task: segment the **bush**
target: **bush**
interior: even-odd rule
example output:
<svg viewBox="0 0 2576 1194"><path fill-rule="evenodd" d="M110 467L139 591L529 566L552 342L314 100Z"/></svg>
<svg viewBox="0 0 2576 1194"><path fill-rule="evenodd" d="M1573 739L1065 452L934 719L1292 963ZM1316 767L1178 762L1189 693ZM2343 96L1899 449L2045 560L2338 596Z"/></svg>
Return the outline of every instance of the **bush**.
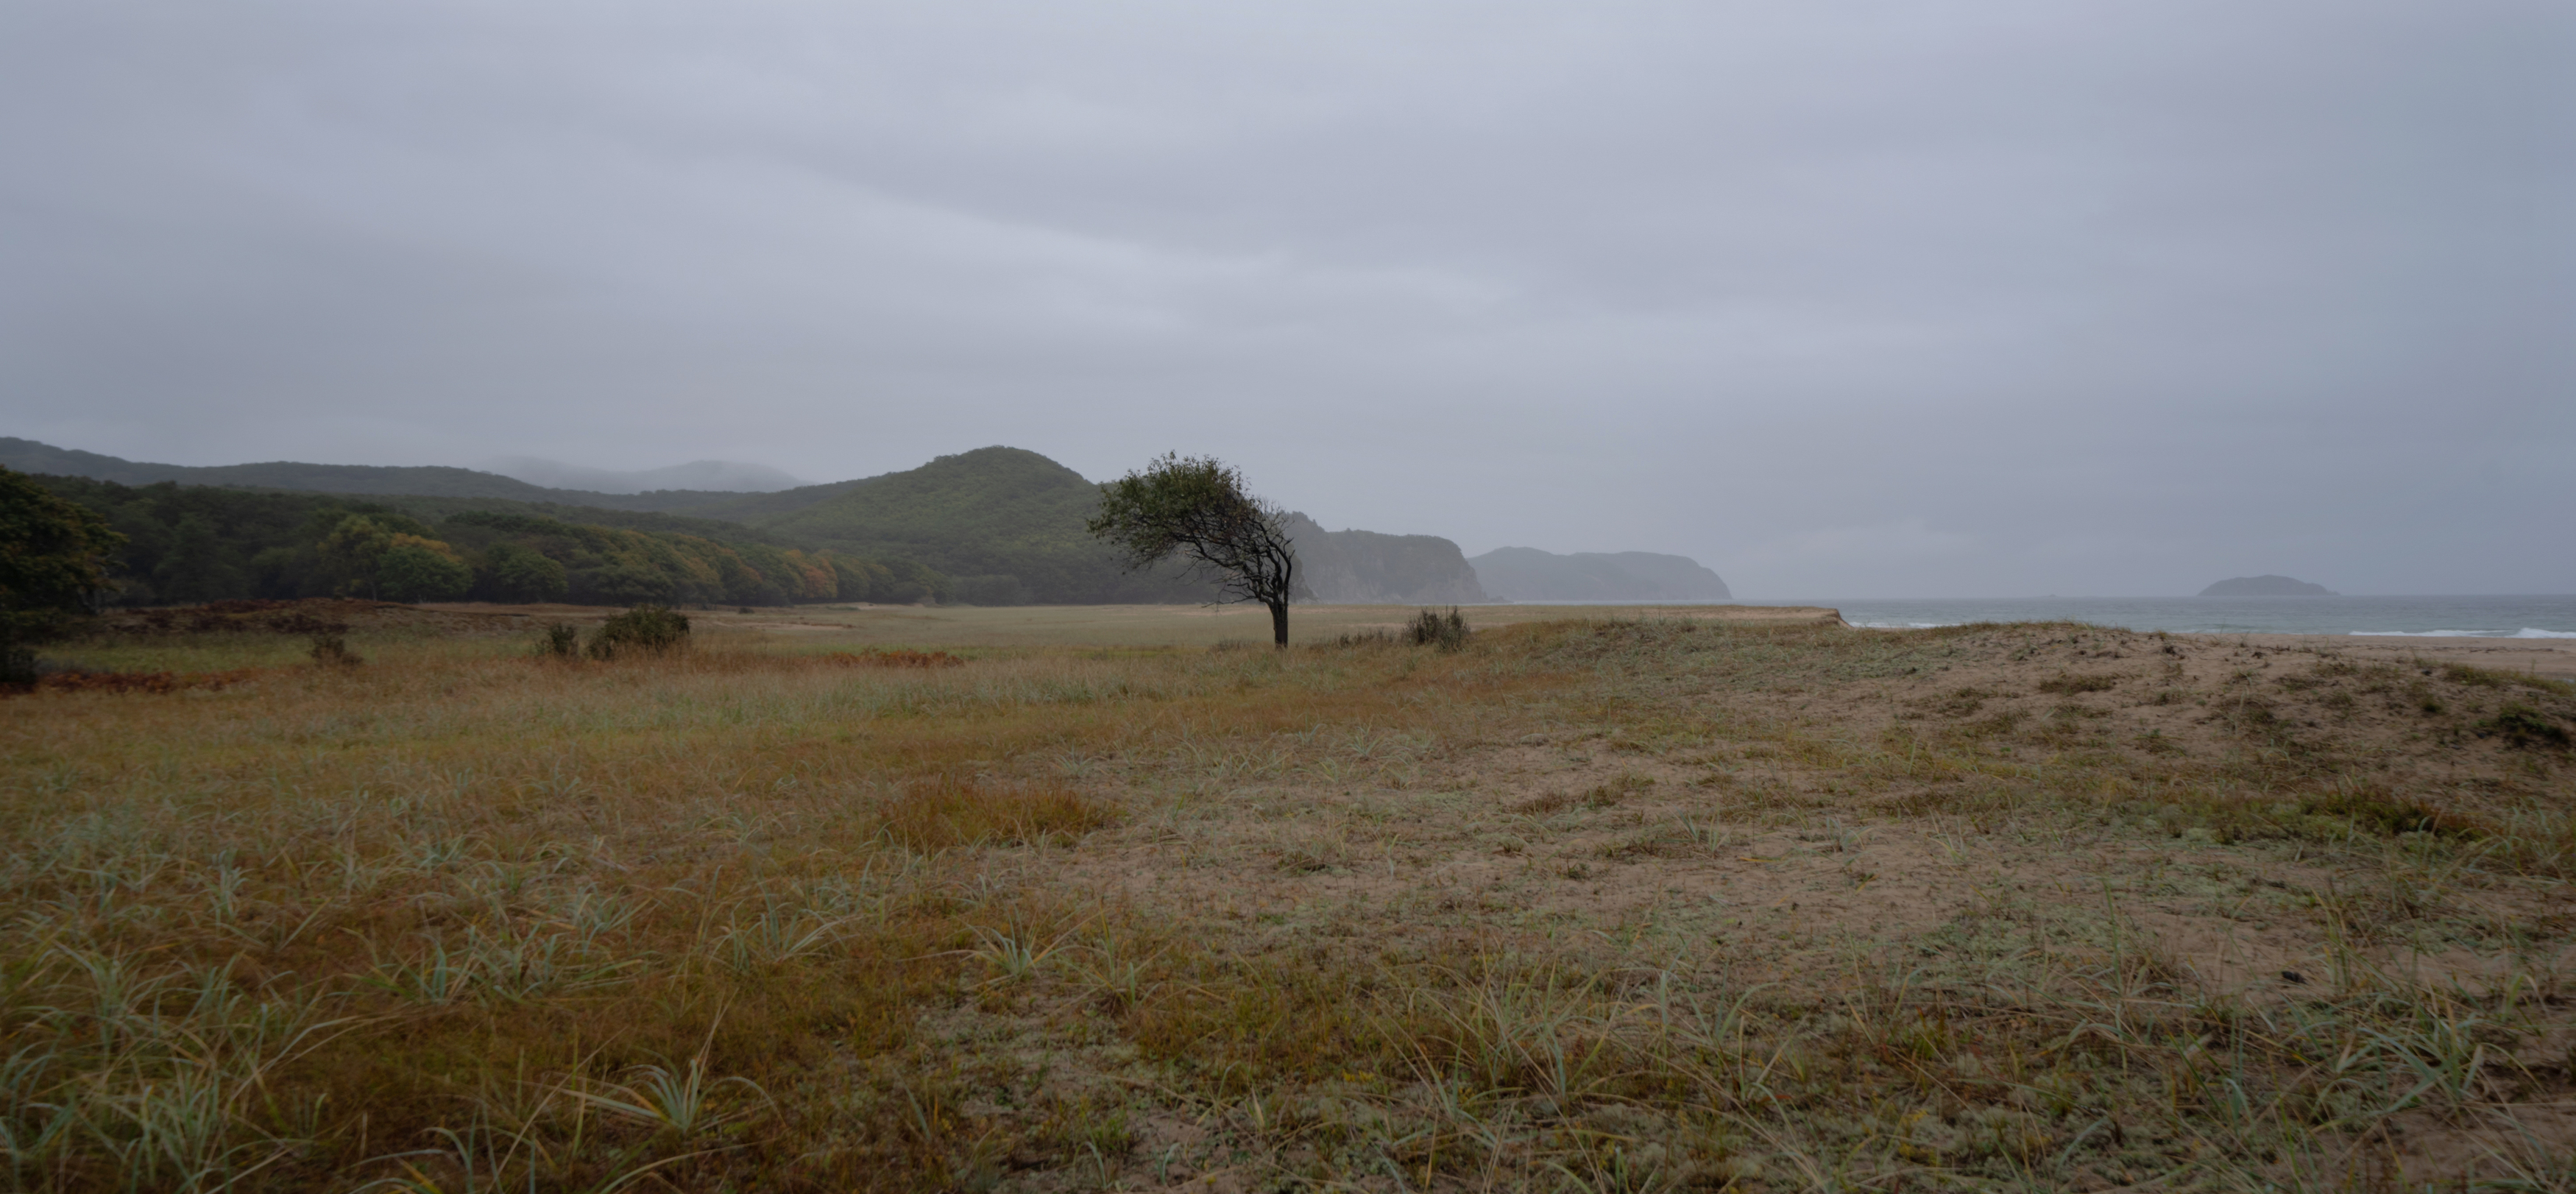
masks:
<svg viewBox="0 0 2576 1194"><path fill-rule="evenodd" d="M596 659L611 659L621 651L665 652L685 647L690 630L688 618L658 603L637 606L608 620L594 635L589 645L589 654Z"/></svg>
<svg viewBox="0 0 2576 1194"><path fill-rule="evenodd" d="M1454 606L1445 616L1429 609L1421 610L1416 618L1406 629L1404 637L1412 646L1433 645L1444 651L1455 651L1463 648L1469 636L1469 629L1458 609Z"/></svg>
<svg viewBox="0 0 2576 1194"><path fill-rule="evenodd" d="M532 652L540 659L573 659L579 652L578 633L574 626L564 623L554 623L545 627Z"/></svg>
<svg viewBox="0 0 2576 1194"><path fill-rule="evenodd" d="M316 664L331 667L354 667L364 662L363 658L349 649L342 635L325 633L313 635L310 655Z"/></svg>

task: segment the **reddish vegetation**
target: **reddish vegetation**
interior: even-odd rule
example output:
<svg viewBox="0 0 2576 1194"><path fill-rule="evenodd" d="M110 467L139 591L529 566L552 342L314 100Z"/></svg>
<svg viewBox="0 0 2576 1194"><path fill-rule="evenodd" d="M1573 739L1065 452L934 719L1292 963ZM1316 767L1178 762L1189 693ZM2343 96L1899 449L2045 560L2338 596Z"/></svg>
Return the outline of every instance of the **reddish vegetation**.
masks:
<svg viewBox="0 0 2576 1194"><path fill-rule="evenodd" d="M181 674L164 671L151 673L91 673L69 672L44 676L32 685L12 685L5 688L8 693L52 692L170 693L190 689L218 689L252 678L260 669L237 669L221 672Z"/></svg>
<svg viewBox="0 0 2576 1194"><path fill-rule="evenodd" d="M310 598L299 600L227 600L192 606L108 610L90 628L93 633L127 636L252 633L302 635L333 634L386 629L425 630L465 634L520 633L528 626L523 614L459 610L353 598Z"/></svg>
<svg viewBox="0 0 2576 1194"><path fill-rule="evenodd" d="M323 599L299 600L223 600L198 606L144 609L110 617L117 630L165 633L266 632L292 634L321 634L344 633L351 629L347 618L354 612L380 603Z"/></svg>
<svg viewBox="0 0 2576 1194"><path fill-rule="evenodd" d="M921 651L902 649L861 651L860 653L836 652L825 657L835 662L859 666L937 668L961 666L967 661L963 658L943 651Z"/></svg>
<svg viewBox="0 0 2576 1194"><path fill-rule="evenodd" d="M912 784L899 796L880 801L874 810L890 839L922 854L950 848L1021 844L1053 839L1072 841L1118 820L1114 808L1058 785L995 788L949 777Z"/></svg>

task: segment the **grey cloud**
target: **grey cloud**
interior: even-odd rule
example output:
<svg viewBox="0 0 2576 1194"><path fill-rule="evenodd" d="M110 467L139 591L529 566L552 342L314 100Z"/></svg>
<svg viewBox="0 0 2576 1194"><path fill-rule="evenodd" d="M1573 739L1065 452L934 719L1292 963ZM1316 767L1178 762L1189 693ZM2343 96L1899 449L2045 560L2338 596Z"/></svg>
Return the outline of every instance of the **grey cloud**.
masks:
<svg viewBox="0 0 2576 1194"><path fill-rule="evenodd" d="M17 4L0 15L0 404L13 434L144 459L450 463L521 453L628 470L717 455L820 478L867 474L994 441L1029 447L1103 477L1167 448L1219 453L1327 525L1449 535L1468 547L1677 551L1711 564L1745 595L2185 592L2239 571L2312 572L2347 592L2576 590L2576 560L2531 546L2563 535L2576 363L2558 331L2576 314L2570 10L2556 4L1302 5Z"/></svg>

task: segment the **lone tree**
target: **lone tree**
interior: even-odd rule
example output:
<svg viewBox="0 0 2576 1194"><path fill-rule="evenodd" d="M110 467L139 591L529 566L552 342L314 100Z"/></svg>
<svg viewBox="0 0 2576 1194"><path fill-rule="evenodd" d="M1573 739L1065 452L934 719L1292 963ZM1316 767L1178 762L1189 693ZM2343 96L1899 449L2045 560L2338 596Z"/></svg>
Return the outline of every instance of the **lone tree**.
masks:
<svg viewBox="0 0 2576 1194"><path fill-rule="evenodd" d="M1176 556L1186 559L1193 574L1218 580L1222 602L1262 602L1271 612L1276 646L1284 649L1288 641L1288 603L1297 592L1295 555L1277 508L1245 491L1240 472L1214 459L1166 454L1146 467L1102 486L1102 503L1086 529L1125 553L1130 571L1144 569Z"/></svg>

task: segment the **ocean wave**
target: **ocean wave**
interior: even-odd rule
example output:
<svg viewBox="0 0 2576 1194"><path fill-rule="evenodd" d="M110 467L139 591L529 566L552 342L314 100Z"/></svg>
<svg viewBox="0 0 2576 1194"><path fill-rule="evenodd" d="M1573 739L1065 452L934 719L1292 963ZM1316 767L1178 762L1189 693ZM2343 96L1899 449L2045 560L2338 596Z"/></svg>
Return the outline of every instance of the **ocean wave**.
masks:
<svg viewBox="0 0 2576 1194"><path fill-rule="evenodd" d="M1960 625L1965 623L1953 622L1935 622L1873 620L1849 623L1856 628L1887 629L1924 629Z"/></svg>
<svg viewBox="0 0 2576 1194"><path fill-rule="evenodd" d="M2576 639L2576 631L2556 631L2525 627L2510 637L2526 639Z"/></svg>

